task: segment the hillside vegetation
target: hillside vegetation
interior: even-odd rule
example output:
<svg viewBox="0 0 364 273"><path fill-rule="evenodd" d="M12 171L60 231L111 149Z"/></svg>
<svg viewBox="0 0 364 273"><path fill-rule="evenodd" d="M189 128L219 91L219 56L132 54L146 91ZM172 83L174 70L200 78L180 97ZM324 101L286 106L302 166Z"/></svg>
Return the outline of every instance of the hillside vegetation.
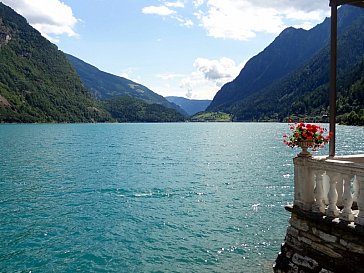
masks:
<svg viewBox="0 0 364 273"><path fill-rule="evenodd" d="M201 112L203 113L198 113L194 115L190 118L190 121L195 122L231 122L232 120L232 115L221 112Z"/></svg>
<svg viewBox="0 0 364 273"><path fill-rule="evenodd" d="M39 32L32 28L25 19L0 2L0 122L81 122L108 121L112 120L110 116L90 94L83 86L78 76L63 54L57 47L41 36Z"/></svg>
<svg viewBox="0 0 364 273"><path fill-rule="evenodd" d="M186 117L173 109L167 108L159 104L150 104L138 99L128 96L123 96L119 97L116 97L110 100L107 100L103 102L108 112L119 122L173 122L184 121Z"/></svg>
<svg viewBox="0 0 364 273"><path fill-rule="evenodd" d="M326 19L323 23L308 31L300 29L289 28L284 31L261 53L249 60L239 75L234 81L223 86L217 94L207 111L221 111L232 114L235 121L252 121L269 120L282 121L288 116L293 115L305 117L321 117L328 114L329 98L329 67L330 63L329 32L330 20ZM339 120L350 123L354 120L359 120L354 124L360 124L364 107L363 101L362 82L364 51L364 9L348 6L344 6L339 9L338 62L338 108Z"/></svg>
<svg viewBox="0 0 364 273"><path fill-rule="evenodd" d="M70 55L66 55L28 24L26 20L8 7L0 3L0 122L103 122L107 121L132 122L160 122L183 121L187 114L176 103L191 111L200 111L210 102L204 101L194 102L179 98L169 98L171 102L142 85L102 71ZM319 121L329 113L329 74L330 54L329 41L330 18L310 30L287 28L263 51L249 60L236 79L222 87L206 110L209 113L200 113L191 118L192 121L282 121L291 116ZM347 6L339 8L338 63L338 86L337 103L338 121L344 124L364 125L364 9Z"/></svg>
<svg viewBox="0 0 364 273"><path fill-rule="evenodd" d="M80 73L89 74L97 88L84 84L64 53L46 39L36 30L29 25L25 19L10 8L0 3L0 122L12 123L17 122L27 123L42 122L75 122L140 121L144 122L153 121L164 122L184 120L184 116L176 110L183 112L178 106L169 102L161 96L134 82L100 71L93 67L89 72L91 66L77 59L84 69ZM112 99L116 96L125 96L125 94L138 98L130 98ZM109 100L106 102L102 102L96 98Z"/></svg>
<svg viewBox="0 0 364 273"><path fill-rule="evenodd" d="M88 90L93 94L95 98L102 100L108 100L116 97L127 96L138 99L150 104L159 104L165 107L174 109L185 115L185 112L175 104L170 102L165 98L146 87L140 84L119 76L118 76L102 71L95 67L71 55L67 54L67 57L79 75Z"/></svg>

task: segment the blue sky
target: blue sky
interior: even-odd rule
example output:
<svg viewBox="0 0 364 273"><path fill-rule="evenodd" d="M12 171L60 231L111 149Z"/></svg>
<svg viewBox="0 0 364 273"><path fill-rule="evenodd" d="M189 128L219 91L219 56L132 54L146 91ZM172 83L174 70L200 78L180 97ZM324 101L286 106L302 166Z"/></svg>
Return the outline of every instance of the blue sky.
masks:
<svg viewBox="0 0 364 273"><path fill-rule="evenodd" d="M107 72L133 80L164 96L172 95L200 99L211 99L223 84L235 78L249 59L267 47L284 28L292 26L308 29L323 21L329 14L329 0L173 0L169 1L159 0L0 0L5 4L11 7L26 18L28 22L63 51L73 55Z"/></svg>

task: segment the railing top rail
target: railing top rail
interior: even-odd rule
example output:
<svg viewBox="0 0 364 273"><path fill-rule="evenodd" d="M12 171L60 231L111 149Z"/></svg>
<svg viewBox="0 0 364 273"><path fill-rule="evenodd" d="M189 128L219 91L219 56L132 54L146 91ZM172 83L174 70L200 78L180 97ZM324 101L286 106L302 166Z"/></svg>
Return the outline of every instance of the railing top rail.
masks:
<svg viewBox="0 0 364 273"><path fill-rule="evenodd" d="M357 154L359 155L341 156L334 157L322 156L318 156L306 159L308 160L303 164L307 164L310 168L320 170L339 172L341 173L350 174L364 175L364 154Z"/></svg>
<svg viewBox="0 0 364 273"><path fill-rule="evenodd" d="M364 163L364 154L355 154L357 155L353 155L337 156L333 157L325 156L314 156L313 159L319 159L317 160L328 159L334 160L351 161L360 161Z"/></svg>

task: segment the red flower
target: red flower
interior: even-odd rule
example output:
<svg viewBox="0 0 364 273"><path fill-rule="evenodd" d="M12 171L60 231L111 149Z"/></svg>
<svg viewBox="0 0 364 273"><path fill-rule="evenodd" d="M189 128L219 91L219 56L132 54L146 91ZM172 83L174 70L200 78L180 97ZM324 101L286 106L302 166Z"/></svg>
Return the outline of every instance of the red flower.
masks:
<svg viewBox="0 0 364 273"><path fill-rule="evenodd" d="M312 142L312 148L314 149L321 148L328 143L332 135L332 132L329 133L328 136L323 136L323 134L326 130L326 129L314 124L306 124L303 122L298 123L296 122L293 124L288 124L291 131L291 135L283 134L284 142L287 146L292 148L298 146L299 142L307 140Z"/></svg>

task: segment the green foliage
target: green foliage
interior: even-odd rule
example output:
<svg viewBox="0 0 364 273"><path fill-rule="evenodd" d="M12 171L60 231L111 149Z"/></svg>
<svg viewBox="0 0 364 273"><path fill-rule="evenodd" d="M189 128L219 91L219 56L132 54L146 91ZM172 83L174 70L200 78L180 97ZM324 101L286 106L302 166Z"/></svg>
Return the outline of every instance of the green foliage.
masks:
<svg viewBox="0 0 364 273"><path fill-rule="evenodd" d="M342 115L338 116L338 121L342 124L353 125L360 126L364 126L364 109L360 109L358 112L352 111L350 113L346 113Z"/></svg>
<svg viewBox="0 0 364 273"><path fill-rule="evenodd" d="M159 104L169 108L173 108L185 115L184 111L175 104L170 102L162 96L155 93L143 85L136 83L125 78L114 75L101 71L95 67L71 55L66 54L66 56L78 73L81 79L85 85L97 99L104 100L112 99L112 98L120 96L130 96L144 101L150 104Z"/></svg>
<svg viewBox="0 0 364 273"><path fill-rule="evenodd" d="M220 112L202 112L196 114L190 118L190 121L195 122L231 122L232 120L232 115L226 113Z"/></svg>
<svg viewBox="0 0 364 273"><path fill-rule="evenodd" d="M83 86L77 74L71 66L62 52L28 24L25 19L0 2L0 33L11 38L7 43L2 41L0 49L0 95L8 101L10 105L0 104L0 122L79 122L110 121L111 117L87 91Z"/></svg>
<svg viewBox="0 0 364 273"><path fill-rule="evenodd" d="M329 26L327 19L324 23L307 32L311 32L310 37L323 37L321 48L318 44L305 54L306 59L299 57L300 63L292 57L292 53L296 52L298 48L290 47L293 38L302 43L308 34L299 30L289 29L290 33L295 31L297 35L283 32L274 42L261 53L249 61L236 79L222 88L215 97L208 110L217 111L223 111L234 115L234 120L241 121L255 121L272 120L283 121L285 117L294 115L319 120L329 112L329 89L330 49L325 25ZM342 116L340 121L352 124L358 124L357 118L352 114L350 119L347 118L352 111L359 115L360 110L364 108L364 90L363 86L364 60L364 14L362 9L345 6L339 9L338 67L338 92L337 96L338 114ZM276 58L275 54L286 52L286 57L283 53L282 58ZM284 62L292 69L284 70ZM266 69L273 73L262 74Z"/></svg>
<svg viewBox="0 0 364 273"><path fill-rule="evenodd" d="M126 96L122 96L120 97L116 97L110 100L103 101L105 107L113 117L119 122L177 122L184 121L185 117L177 111L173 109L165 107L159 104L149 104L141 100L132 97Z"/></svg>
<svg viewBox="0 0 364 273"><path fill-rule="evenodd" d="M243 100L253 94L268 87L273 83L280 80L306 63L308 59L312 58L326 44L329 39L330 22L326 19L323 23L308 31L301 29L296 29L292 27L286 29L265 49L256 56L250 59L242 70L238 77L233 81L223 86L221 90L217 93L211 104L207 110L225 110L234 105L238 101Z"/></svg>

